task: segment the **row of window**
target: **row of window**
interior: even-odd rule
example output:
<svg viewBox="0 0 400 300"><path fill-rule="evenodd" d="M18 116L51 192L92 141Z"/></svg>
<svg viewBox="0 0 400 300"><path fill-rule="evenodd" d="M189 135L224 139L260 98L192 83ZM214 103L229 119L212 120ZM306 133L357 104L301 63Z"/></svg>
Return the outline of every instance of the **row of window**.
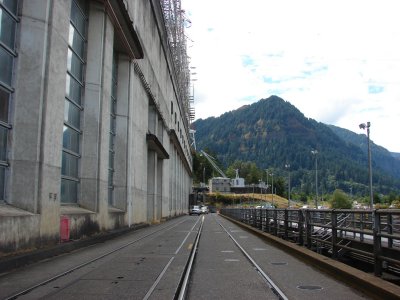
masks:
<svg viewBox="0 0 400 300"><path fill-rule="evenodd" d="M9 122L9 110L11 98L14 91L12 81L14 60L17 55L15 48L15 37L17 24L19 20L17 13L18 9L18 0L1 0L0 3L0 202L5 201L5 181L8 164L7 157L8 137L11 126Z"/></svg>
<svg viewBox="0 0 400 300"><path fill-rule="evenodd" d="M109 158L108 181L108 197L109 205L114 206L114 173L115 147L116 125L116 117L117 95L117 59L115 55L113 56L112 71L111 96L110 107L110 127L109 150Z"/></svg>
<svg viewBox="0 0 400 300"><path fill-rule="evenodd" d="M80 126L81 113L83 109L82 103L84 84L85 49L87 25L87 16L86 3L80 1L72 0L71 7L69 31L67 61L66 92L64 110L63 150L62 155L61 186L61 203L76 203L78 198L79 184L79 166L81 154L80 153L80 143L82 132Z"/></svg>
<svg viewBox="0 0 400 300"><path fill-rule="evenodd" d="M183 137L184 137L182 131L181 126L180 128L180 123L181 122L177 121L177 115L176 111L174 114L174 106L172 100L171 102L171 106L170 111L171 109L171 115L174 116L175 120L175 125L177 125L177 131L179 134L180 139L183 144L183 148L186 153L187 157L190 157L188 149L185 141Z"/></svg>
<svg viewBox="0 0 400 300"><path fill-rule="evenodd" d="M83 132L81 126L81 120L83 113L86 55L88 13L87 6L89 1L81 0L72 0L71 5L68 37L67 68L64 105L64 122L62 138L61 185L61 203L77 203L80 185L81 142ZM0 0L0 201L5 201L5 184L8 165L7 155L8 151L8 138L11 127L9 119L9 111L10 103L14 91L12 81L14 61L17 54L15 50L15 37L19 20L17 13L18 5L18 0ZM114 205L114 174L116 122L117 92L117 59L115 55L113 59L110 110L110 123L108 184L109 190L108 197L110 205ZM182 140L182 132L178 121L178 131ZM171 110L173 115L173 107L171 102ZM175 112L175 124L177 118ZM162 132L162 128L158 131Z"/></svg>

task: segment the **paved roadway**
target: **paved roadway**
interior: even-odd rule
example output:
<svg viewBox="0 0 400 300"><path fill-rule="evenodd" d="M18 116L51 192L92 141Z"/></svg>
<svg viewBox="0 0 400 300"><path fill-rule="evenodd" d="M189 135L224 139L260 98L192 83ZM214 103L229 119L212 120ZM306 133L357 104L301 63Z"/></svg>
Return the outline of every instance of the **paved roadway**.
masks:
<svg viewBox="0 0 400 300"><path fill-rule="evenodd" d="M141 229L111 240L37 263L0 276L0 299L6 299L15 294L36 285L41 285L17 299L174 299L203 216L184 216L158 225ZM235 244L224 228L238 241L264 271L285 294L288 299L367 299L363 295L335 279L326 275L269 244L216 214L207 214L205 218L188 290L187 299L278 299L269 286ZM52 278L46 285L41 283Z"/></svg>

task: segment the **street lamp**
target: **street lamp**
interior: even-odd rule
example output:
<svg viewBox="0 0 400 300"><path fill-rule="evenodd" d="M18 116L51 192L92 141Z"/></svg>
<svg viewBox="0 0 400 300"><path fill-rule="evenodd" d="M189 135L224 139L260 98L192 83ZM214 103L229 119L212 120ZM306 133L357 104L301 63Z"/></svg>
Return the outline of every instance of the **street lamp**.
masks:
<svg viewBox="0 0 400 300"><path fill-rule="evenodd" d="M273 179L273 175L275 174L271 173L270 174L271 178L272 176L272 192L271 190L272 196L272 206L274 206L274 197L273 199L274 193Z"/></svg>
<svg viewBox="0 0 400 300"><path fill-rule="evenodd" d="M316 189L316 193L315 204L315 208L318 209L318 183L317 166L317 157L318 151L316 150L312 150L311 152L315 157L315 173Z"/></svg>
<svg viewBox="0 0 400 300"><path fill-rule="evenodd" d="M288 208L290 208L290 187L291 189L290 184L290 164L285 164L285 168L288 169Z"/></svg>
<svg viewBox="0 0 400 300"><path fill-rule="evenodd" d="M369 180L370 198L370 206L372 210L373 208L373 199L372 180L372 176L371 157L370 136L370 129L371 123L369 122L365 123L361 123L359 126L360 129L367 130L368 151L368 158L369 176Z"/></svg>

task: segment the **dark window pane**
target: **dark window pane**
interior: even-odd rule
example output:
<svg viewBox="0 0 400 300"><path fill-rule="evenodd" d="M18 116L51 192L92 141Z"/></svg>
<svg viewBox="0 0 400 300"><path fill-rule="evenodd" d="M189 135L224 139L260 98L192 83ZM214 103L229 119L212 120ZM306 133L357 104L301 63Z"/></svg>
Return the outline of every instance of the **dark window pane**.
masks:
<svg viewBox="0 0 400 300"><path fill-rule="evenodd" d="M4 196L5 192L5 167L0 167L0 200L5 200L5 194Z"/></svg>
<svg viewBox="0 0 400 300"><path fill-rule="evenodd" d="M15 15L17 14L17 8L18 0L0 0L0 4L1 3L6 7Z"/></svg>
<svg viewBox="0 0 400 300"><path fill-rule="evenodd" d="M7 85L11 86L12 67L13 63L13 57L0 46L0 81L7 84Z"/></svg>
<svg viewBox="0 0 400 300"><path fill-rule="evenodd" d="M115 134L116 130L116 118L112 116L110 118L110 132L114 134Z"/></svg>
<svg viewBox="0 0 400 300"><path fill-rule="evenodd" d="M71 21L79 32L81 33L81 35L85 36L85 21L84 16L78 6L75 1L72 1L71 12Z"/></svg>
<svg viewBox="0 0 400 300"><path fill-rule="evenodd" d="M16 22L12 18L7 12L0 8L0 41L7 45L10 49L14 49L14 45L15 33Z"/></svg>
<svg viewBox="0 0 400 300"><path fill-rule="evenodd" d="M117 94L117 85L113 83L112 85L112 89L111 94L113 100L115 101Z"/></svg>
<svg viewBox="0 0 400 300"><path fill-rule="evenodd" d="M82 89L81 85L73 78L68 74L67 73L66 90L66 96L70 99L77 103L77 104L81 105Z"/></svg>
<svg viewBox="0 0 400 300"><path fill-rule="evenodd" d="M77 203L77 198L78 182L62 179L61 182L61 202L64 203Z"/></svg>
<svg viewBox="0 0 400 300"><path fill-rule="evenodd" d="M66 99L65 101L65 105L64 118L65 122L72 125L73 126L78 129L80 129L80 110L77 106Z"/></svg>
<svg viewBox="0 0 400 300"><path fill-rule="evenodd" d="M114 188L109 188L108 191L108 197L109 205L113 206L114 205L114 201L113 197L114 199L113 192L114 194L113 189Z"/></svg>
<svg viewBox="0 0 400 300"><path fill-rule="evenodd" d="M79 152L79 138L80 134L76 131L72 129L67 126L64 126L63 131L63 147L78 154Z"/></svg>
<svg viewBox="0 0 400 300"><path fill-rule="evenodd" d="M109 172L108 179L108 183L109 187L113 187L113 173L114 173L111 169Z"/></svg>
<svg viewBox="0 0 400 300"><path fill-rule="evenodd" d="M7 145L8 129L4 127L0 126L0 160L5 162L6 161Z"/></svg>
<svg viewBox="0 0 400 300"><path fill-rule="evenodd" d="M83 82L83 65L81 61L79 59L77 55L73 53L71 49L68 49L68 53L67 62L68 71L77 79L81 82Z"/></svg>
<svg viewBox="0 0 400 300"><path fill-rule="evenodd" d="M115 136L112 134L110 134L109 143L110 145L109 146L110 150L113 150L114 149L115 141Z"/></svg>
<svg viewBox="0 0 400 300"><path fill-rule="evenodd" d="M68 176L71 177L78 179L78 158L68 153L64 152L62 156L62 175Z"/></svg>
<svg viewBox="0 0 400 300"><path fill-rule="evenodd" d="M72 49L82 58L83 58L84 44L84 42L81 37L76 30L72 25L70 25L69 36L69 44Z"/></svg>
<svg viewBox="0 0 400 300"><path fill-rule="evenodd" d="M8 121L8 116L9 98L9 93L0 88L0 120L7 123Z"/></svg>
<svg viewBox="0 0 400 300"><path fill-rule="evenodd" d="M111 151L109 153L109 169L114 170L114 153L115 152Z"/></svg>

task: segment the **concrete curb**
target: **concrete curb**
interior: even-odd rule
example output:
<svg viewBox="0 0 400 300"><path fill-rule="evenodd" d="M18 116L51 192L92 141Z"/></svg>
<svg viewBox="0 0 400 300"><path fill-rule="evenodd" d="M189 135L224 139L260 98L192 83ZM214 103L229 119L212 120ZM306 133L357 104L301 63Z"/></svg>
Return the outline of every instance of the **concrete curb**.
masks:
<svg viewBox="0 0 400 300"><path fill-rule="evenodd" d="M130 232L150 226L149 224L144 223L132 226L107 232L102 232L98 235L75 241L58 244L54 246L44 249L33 250L33 251L19 255L12 256L10 257L0 258L0 273L5 273L18 268L46 259L59 255L73 251L77 249L89 246L94 244L103 242L117 237Z"/></svg>
<svg viewBox="0 0 400 300"><path fill-rule="evenodd" d="M223 217L256 234L260 237L272 243L283 250L292 254L310 263L322 271L328 273L336 279L341 281L350 286L375 299L400 299L400 287L373 275L364 272L330 258L318 254L306 248L285 240L264 232L248 225L240 222L224 215L220 214Z"/></svg>

